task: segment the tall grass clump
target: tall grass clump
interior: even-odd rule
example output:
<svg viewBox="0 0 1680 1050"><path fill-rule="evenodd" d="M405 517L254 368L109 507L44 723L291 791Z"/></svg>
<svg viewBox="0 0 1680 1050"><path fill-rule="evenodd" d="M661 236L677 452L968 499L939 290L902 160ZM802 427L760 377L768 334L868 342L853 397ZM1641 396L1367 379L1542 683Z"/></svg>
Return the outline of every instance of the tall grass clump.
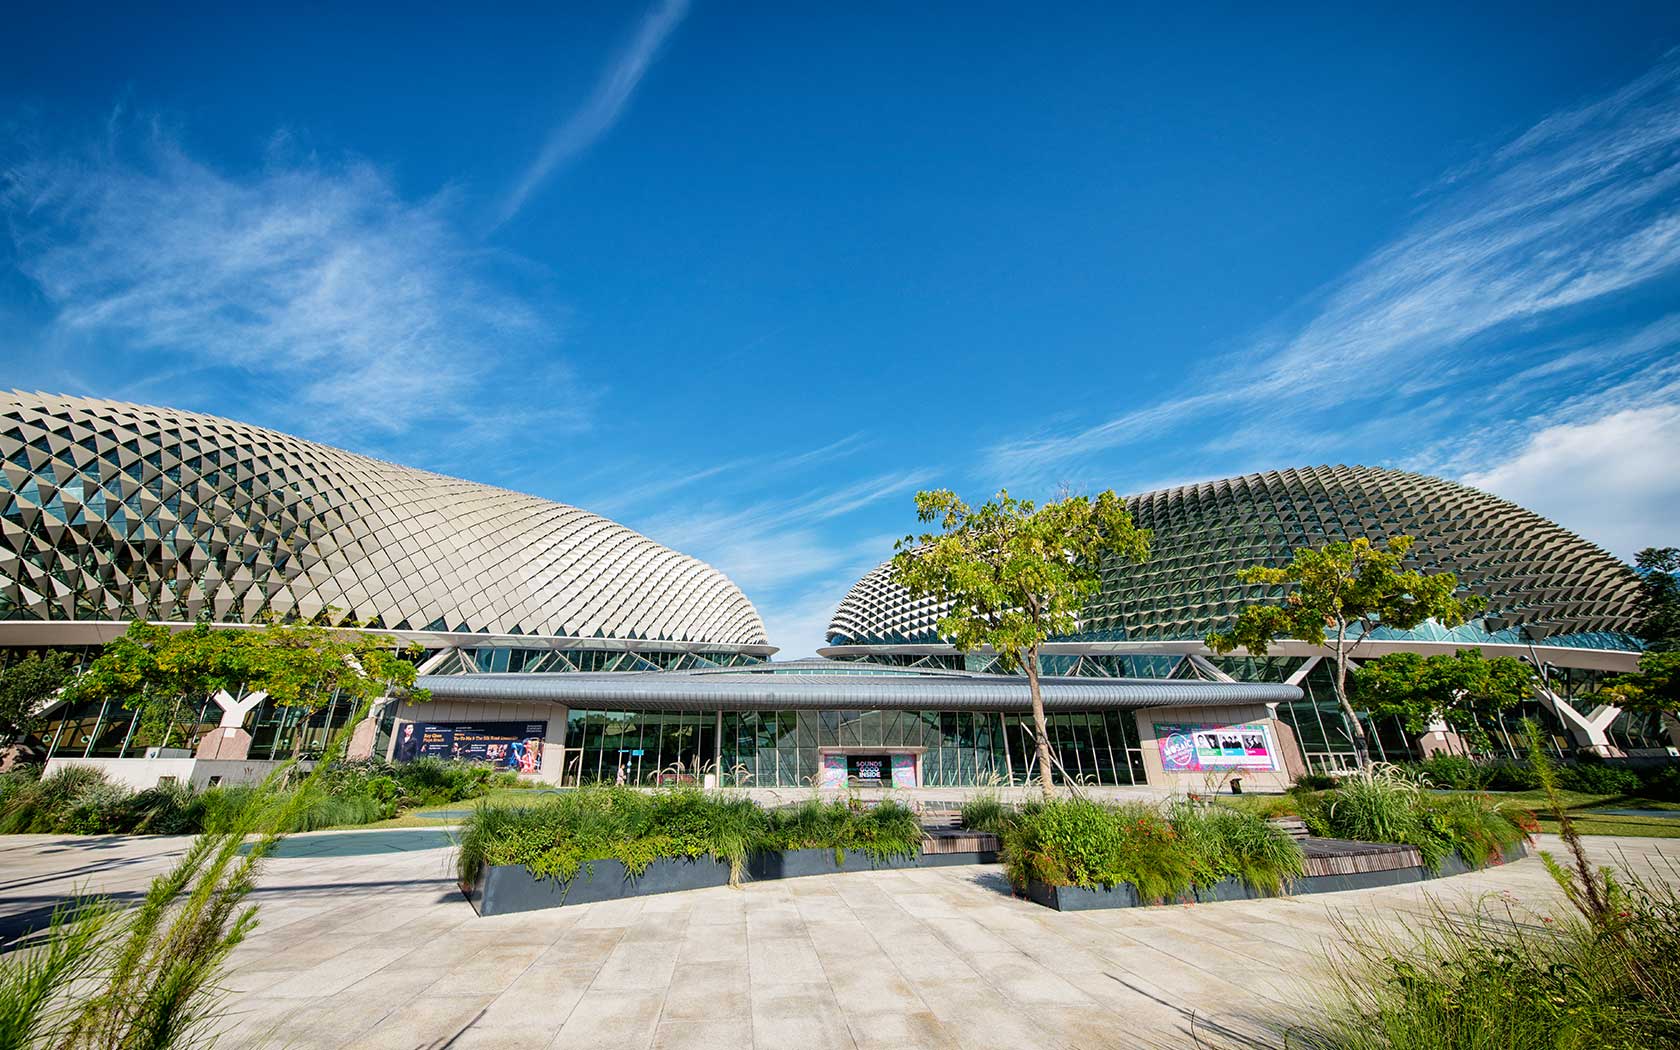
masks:
<svg viewBox="0 0 1680 1050"><path fill-rule="evenodd" d="M197 836L174 868L152 880L140 905L124 909L106 897L73 901L56 910L48 927L0 959L0 1050L181 1050L213 1044L226 996L222 981L227 958L257 924L257 905L248 902L264 862L287 828L307 821L311 800L322 791L313 773L290 792L275 789L288 764L260 787L225 793L220 805L206 807L223 826ZM38 792L20 802L8 791L4 819L20 824L36 820L44 813L72 812L110 784L94 771L69 769L40 781ZM120 804L144 813L150 821L179 818L184 788L125 794ZM349 737L348 725L328 742L326 766ZM366 716L369 699L349 725Z"/></svg>
<svg viewBox="0 0 1680 1050"><path fill-rule="evenodd" d="M1335 789L1310 795L1297 793L1302 818L1314 835L1367 842L1415 846L1426 869L1438 872L1444 859L1455 854L1472 868L1498 861L1504 850L1522 841L1533 827L1532 815L1514 805L1498 802L1487 794L1444 796L1431 795L1414 775L1396 766L1376 766L1370 770L1343 778Z"/></svg>
<svg viewBox="0 0 1680 1050"><path fill-rule="evenodd" d="M1330 953L1333 981L1316 1009L1293 1011L1289 1022L1276 1025L1269 1045L1296 1050L1599 1050L1639 1050L1680 1045L1680 872L1671 861L1656 863L1648 873L1617 872L1591 862L1559 792L1558 776L1532 724L1528 729L1529 764L1565 840L1566 858L1540 855L1563 894L1563 908L1537 914L1521 911L1513 898L1488 898L1457 911L1439 906L1401 927L1377 917L1343 921L1341 944ZM1456 819L1486 821L1486 810Z"/></svg>
<svg viewBox="0 0 1680 1050"><path fill-rule="evenodd" d="M960 812L961 825L966 829L986 833L999 834L1012 815L1011 811L999 798L994 791L975 792L963 802Z"/></svg>
<svg viewBox="0 0 1680 1050"><path fill-rule="evenodd" d="M1257 893L1274 896L1284 892L1289 882L1304 875L1304 856L1300 847L1287 832L1253 813L1217 805L1199 805L1187 801L1174 803L1169 811L1170 823L1196 864L1192 879L1201 887L1226 879L1235 879Z"/></svg>

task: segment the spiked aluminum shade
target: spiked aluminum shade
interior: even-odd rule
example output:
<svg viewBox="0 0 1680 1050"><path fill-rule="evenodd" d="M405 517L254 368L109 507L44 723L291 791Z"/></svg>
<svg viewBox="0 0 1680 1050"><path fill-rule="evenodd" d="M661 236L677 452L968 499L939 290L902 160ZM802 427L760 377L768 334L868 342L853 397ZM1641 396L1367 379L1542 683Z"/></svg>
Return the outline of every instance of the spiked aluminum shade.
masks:
<svg viewBox="0 0 1680 1050"><path fill-rule="evenodd" d="M769 651L762 622L749 600L721 572L611 521L568 505L385 462L219 417L111 401L13 392L0 399L0 621L116 621L132 619L250 623L266 615L370 624L387 630L700 643L760 656Z"/></svg>
<svg viewBox="0 0 1680 1050"><path fill-rule="evenodd" d="M1357 466L1324 466L1256 474L1156 491L1126 500L1138 525L1153 530L1152 556L1144 566L1112 566L1104 572L1103 590L1087 607L1080 632L1067 641L1126 642L1195 640L1230 624L1246 600L1263 595L1263 588L1241 586L1236 573L1248 565L1285 563L1295 549L1361 536L1382 538L1405 534L1418 540L1408 561L1427 572L1455 572L1462 586L1488 600L1481 622L1449 633L1431 625L1419 630L1433 640L1465 644L1569 639L1592 648L1638 648L1626 635L1633 625L1637 581L1629 567L1577 535L1517 505L1461 484L1398 470ZM888 564L864 576L843 599L827 632L832 648L939 643L935 626L944 609L934 601L913 597L893 582Z"/></svg>

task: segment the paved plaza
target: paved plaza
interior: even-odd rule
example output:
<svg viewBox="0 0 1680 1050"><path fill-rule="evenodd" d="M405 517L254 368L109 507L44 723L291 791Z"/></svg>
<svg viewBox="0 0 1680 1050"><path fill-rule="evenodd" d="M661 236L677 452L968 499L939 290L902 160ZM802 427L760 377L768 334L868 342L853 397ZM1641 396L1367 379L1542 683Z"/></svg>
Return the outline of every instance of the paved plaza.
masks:
<svg viewBox="0 0 1680 1050"><path fill-rule="evenodd" d="M1557 898L1538 859L1424 885L1274 900L1061 915L1012 897L997 865L831 875L479 919L455 889L446 833L424 830L296 835L268 866L259 891L261 926L235 954L226 1034L217 1047L341 1048L658 1048L995 1047L1170 1047L1192 1045L1190 1033L1251 1032L1257 1018L1286 1016L1322 977L1321 944L1336 933L1333 913L1393 922L1429 906L1430 896L1453 907L1490 893L1510 894L1522 909ZM132 895L181 852L185 839L10 837L0 839L0 926L8 939L77 888ZM1642 867L1659 854L1680 861L1680 843L1669 839L1590 839L1599 858Z"/></svg>

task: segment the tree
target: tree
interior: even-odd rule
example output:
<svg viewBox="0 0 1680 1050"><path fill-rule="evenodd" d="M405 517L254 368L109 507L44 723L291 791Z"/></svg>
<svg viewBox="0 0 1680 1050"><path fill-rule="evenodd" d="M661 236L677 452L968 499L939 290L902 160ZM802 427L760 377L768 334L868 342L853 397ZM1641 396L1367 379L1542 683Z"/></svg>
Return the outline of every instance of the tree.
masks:
<svg viewBox="0 0 1680 1050"><path fill-rule="evenodd" d="M40 711L47 702L71 677L73 662L69 654L62 652L49 652L43 655L32 653L11 666L0 670L0 741L23 741L36 732L40 724Z"/></svg>
<svg viewBox="0 0 1680 1050"><path fill-rule="evenodd" d="M1648 651L1641 656L1636 672L1616 676L1607 683L1604 692L1613 697L1618 705L1628 710L1674 715L1680 712L1680 651Z"/></svg>
<svg viewBox="0 0 1680 1050"><path fill-rule="evenodd" d="M1637 608L1638 621L1635 633L1645 644L1647 650L1668 652L1680 650L1680 547L1645 548L1636 554L1636 567L1640 580Z"/></svg>
<svg viewBox="0 0 1680 1050"><path fill-rule="evenodd" d="M224 692L238 702L260 691L279 705L301 709L305 718L321 708L338 692L355 703L414 685L414 665L399 657L394 639L353 630L301 624L270 623L259 628L215 628L202 622L182 632L136 620L123 636L110 643L74 686L78 698L95 700L114 699L138 714L137 732L166 746L176 731L189 732L205 702ZM299 733L294 750L301 749L303 737Z"/></svg>
<svg viewBox="0 0 1680 1050"><path fill-rule="evenodd" d="M1476 749L1484 752L1490 745L1484 722L1532 696L1535 677L1532 666L1512 657L1484 658L1481 650L1472 648L1426 657L1410 652L1394 652L1366 662L1353 672L1353 694L1367 710L1376 715L1399 717L1410 733L1422 734L1433 724L1444 722Z"/></svg>
<svg viewBox="0 0 1680 1050"><path fill-rule="evenodd" d="M1360 769L1370 765L1368 735L1347 696L1347 664L1351 655L1378 625L1406 631L1432 618L1447 627L1457 626L1483 607L1480 597L1456 598L1457 580L1453 573L1426 574L1403 568L1403 562L1414 541L1410 536L1395 536L1380 548L1364 537L1329 543L1318 549L1297 549L1290 564L1280 567L1252 566L1238 572L1242 583L1284 589L1276 604L1252 604L1244 608L1229 631L1209 633L1205 644L1216 653L1229 653L1240 646L1253 655L1264 656L1275 638L1290 638L1316 646L1331 646L1334 658L1333 687L1351 734Z"/></svg>
<svg viewBox="0 0 1680 1050"><path fill-rule="evenodd" d="M1138 563L1148 558L1150 532L1136 527L1123 502L1110 489L1093 498L1071 495L1040 506L1010 497L1006 490L978 508L972 508L947 489L918 492L915 499L920 522L939 522L940 532L900 540L892 562L894 578L913 595L931 597L950 607L937 627L962 653L990 646L1005 670L1023 670L1028 680L1041 781L1046 798L1053 795L1052 765L1039 676L1039 650L1048 637L1075 632L1083 604L1101 588L1101 567L1106 558Z"/></svg>

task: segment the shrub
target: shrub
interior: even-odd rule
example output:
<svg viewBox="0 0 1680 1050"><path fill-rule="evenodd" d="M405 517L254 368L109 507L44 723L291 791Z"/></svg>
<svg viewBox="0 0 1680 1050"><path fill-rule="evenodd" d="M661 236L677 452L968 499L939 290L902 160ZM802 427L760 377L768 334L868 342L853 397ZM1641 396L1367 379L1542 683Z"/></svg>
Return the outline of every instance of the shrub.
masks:
<svg viewBox="0 0 1680 1050"><path fill-rule="evenodd" d="M1669 764L1659 767L1650 768L1641 772L1642 783L1640 793L1650 798L1663 801L1680 802L1680 765Z"/></svg>
<svg viewBox="0 0 1680 1050"><path fill-rule="evenodd" d="M1486 787L1491 776L1489 767L1464 756L1438 753L1425 760L1411 765L1412 770L1426 779L1428 783L1438 788L1457 790L1479 790Z"/></svg>
<svg viewBox="0 0 1680 1050"><path fill-rule="evenodd" d="M1558 767L1558 786L1566 790L1597 794L1633 795L1639 792L1643 786L1640 776L1631 769L1592 762L1579 762Z"/></svg>
<svg viewBox="0 0 1680 1050"><path fill-rule="evenodd" d="M913 812L889 801L864 810L839 802L808 801L792 807L768 812L744 797L710 793L688 786L650 792L612 785L596 785L578 789L531 806L481 805L463 828L458 860L461 880L472 881L482 865L522 865L534 875L569 881L591 860L618 860L632 876L641 874L655 859L708 857L731 866L731 881L739 881L752 852L809 848L834 849L837 860L853 849L878 860L920 852L921 828Z"/></svg>
<svg viewBox="0 0 1680 1050"><path fill-rule="evenodd" d="M0 805L0 833L55 833L67 830L70 812L84 793L113 787L102 771L91 767L67 766L37 781L16 783Z"/></svg>
<svg viewBox="0 0 1680 1050"><path fill-rule="evenodd" d="M1338 782L1338 778L1327 774L1313 773L1308 772L1296 778L1292 786L1293 788L1311 791L1321 791L1335 787Z"/></svg>
<svg viewBox="0 0 1680 1050"><path fill-rule="evenodd" d="M1158 809L1146 804L1107 805L1080 799L1047 801L1006 828L1002 841L1006 874L1019 892L1032 880L1055 886L1110 888L1124 882L1134 887L1142 900L1159 901L1188 893L1197 873L1195 856L1183 847L1176 830Z"/></svg>

